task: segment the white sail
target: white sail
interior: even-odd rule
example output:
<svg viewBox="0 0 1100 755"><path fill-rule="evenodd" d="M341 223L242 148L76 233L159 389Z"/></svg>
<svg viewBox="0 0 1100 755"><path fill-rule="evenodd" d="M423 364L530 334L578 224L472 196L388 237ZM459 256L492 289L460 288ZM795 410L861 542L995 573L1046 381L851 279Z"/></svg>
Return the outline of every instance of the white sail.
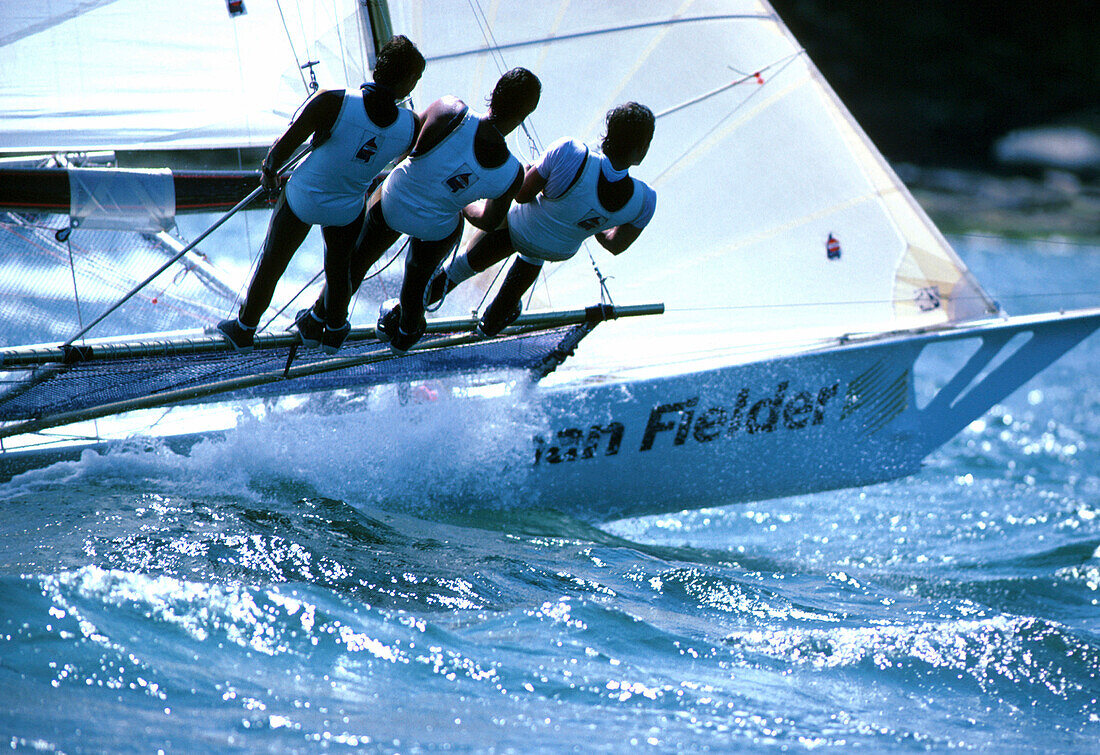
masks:
<svg viewBox="0 0 1100 755"><path fill-rule="evenodd" d="M675 4L630 1L556 2L437 0L430 3L390 3L395 30L422 44L429 66L415 95L419 106L452 92L479 109L502 69L525 65L543 80L542 100L529 122L537 147L567 135L598 145L606 109L632 99L648 105L659 117L649 156L631 173L653 185L659 195L656 216L637 242L622 256L612 257L591 241L587 243L617 302L665 301L669 312L661 319L604 326L582 346L581 361L608 370L662 361L692 367L711 355L725 359L751 341L777 343L811 335L893 330L987 317L997 310L824 81L817 69L768 4L751 0L689 0ZM568 263L548 265L534 305L573 306L598 300L600 288L585 250ZM535 149L519 131L512 148L527 159ZM470 299L456 296L455 308L469 306Z"/></svg>
<svg viewBox="0 0 1100 755"><path fill-rule="evenodd" d="M244 2L245 14L232 16L225 0L189 0L185 2L149 2L142 0L52 0L48 2L0 1L0 152L77 151L100 149L163 149L267 146L284 131L292 115L308 95L309 72L299 68L312 60L319 85L324 88L356 87L369 77L370 44L363 8L353 0L305 0L288 4L259 0Z"/></svg>
<svg viewBox="0 0 1100 755"><path fill-rule="evenodd" d="M630 99L645 103L659 116L653 145L644 163L632 172L659 192L656 217L630 251L613 258L592 242L587 245L617 303L666 302L668 314L647 322L613 323L585 342L579 363L600 370L672 364L691 369L712 358L727 361L754 343L785 347L821 336L922 327L982 318L998 312L823 80L816 68L767 3L750 0L687 0L675 6L624 0L597 3L437 0L430 3L390 3L394 31L409 35L425 52L429 66L414 95L418 107L452 92L479 109L501 71L523 64L543 79L543 98L528 127L531 140L518 131L512 148L527 159L558 136L571 135L598 144L607 108ZM354 2L246 3L248 13L232 17L222 0L157 4L123 0L35 5L2 0L0 38L5 71L0 80L0 149L267 145L277 136L306 93L299 64L314 59L322 87L354 86L367 76L362 6ZM531 307L577 308L600 299L598 280L584 251L569 263L549 265ZM472 285L449 300L443 314L466 313L481 297Z"/></svg>

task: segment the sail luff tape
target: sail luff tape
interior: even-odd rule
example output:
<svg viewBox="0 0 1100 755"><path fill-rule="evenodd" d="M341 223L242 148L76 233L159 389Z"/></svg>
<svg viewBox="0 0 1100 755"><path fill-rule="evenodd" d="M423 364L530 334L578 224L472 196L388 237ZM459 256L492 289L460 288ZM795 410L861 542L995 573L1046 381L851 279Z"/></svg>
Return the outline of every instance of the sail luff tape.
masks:
<svg viewBox="0 0 1100 755"><path fill-rule="evenodd" d="M112 168L69 168L68 173L70 188L70 217L74 227L116 230L129 230L147 232L158 232L168 230L174 225L175 197L174 182L169 169L123 170Z"/></svg>

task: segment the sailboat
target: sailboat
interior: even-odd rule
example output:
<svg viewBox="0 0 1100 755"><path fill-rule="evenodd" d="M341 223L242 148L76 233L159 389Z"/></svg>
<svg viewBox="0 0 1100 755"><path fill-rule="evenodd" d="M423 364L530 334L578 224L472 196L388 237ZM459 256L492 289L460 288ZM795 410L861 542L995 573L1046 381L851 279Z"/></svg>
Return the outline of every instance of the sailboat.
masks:
<svg viewBox="0 0 1100 755"><path fill-rule="evenodd" d="M593 248L567 263L549 266L525 305L526 318L499 340L474 341L470 312L484 302L497 270L457 289L438 312L436 349L396 360L374 360L370 327L357 330L362 350L329 367L335 383L293 377L291 336L272 332L262 365L219 352L216 340L193 334L140 339L150 360L168 346L184 371L211 352L232 377L202 374L191 382L214 390L143 389L168 393L176 412L198 411L193 404L227 398L474 376L473 382L449 389L454 401L483 402L487 414L522 399L538 408L539 422L498 429L528 437L504 447L496 466L524 491L517 505L559 508L595 521L850 486L859 486L915 473L922 459L1100 326L1100 309L1011 317L984 291L845 108L770 5L755 0L688 0L676 6L625 1L530 3L469 1L316 3L313 51L323 60L321 39L341 54L323 64L298 56L292 65L269 59L277 41L294 37L273 7L212 0L187 4L195 14L179 44L194 46L196 67L221 80L209 93L185 76L171 112L155 114L187 125L149 137L131 110L109 99L96 106L92 120L65 120L75 109L56 105L43 124L0 115L0 150L163 148L263 148L280 133L299 102L305 70L329 88L354 86L366 77L374 44L402 32L421 46L429 65L414 95L416 106L446 94L459 94L474 107L503 70L521 65L535 71L544 85L540 106L513 139L512 150L529 162L541 148L561 135L598 143L604 112L617 103L634 100L650 106L658 124L648 157L633 172L658 194L657 216L627 253L613 259ZM27 466L48 455L36 443L50 413L35 409L48 387L77 365L28 357L43 348L0 348L10 384L0 403L6 456ZM30 21L0 37L4 50L45 35L91 45L84 23L145 13L142 27L178 27L180 8L149 8L132 1L70 4L72 12ZM241 86L225 80L231 58L250 62L269 86ZM28 70L6 68L0 98L10 101ZM92 351L134 353L134 338L92 344ZM385 274L372 279L359 293L369 302L381 300ZM139 92L173 90L135 74L132 85ZM68 446L98 445L105 441L100 429ZM215 136L209 96L225 131ZM125 411L146 405L100 401ZM143 432L124 424L121 435Z"/></svg>

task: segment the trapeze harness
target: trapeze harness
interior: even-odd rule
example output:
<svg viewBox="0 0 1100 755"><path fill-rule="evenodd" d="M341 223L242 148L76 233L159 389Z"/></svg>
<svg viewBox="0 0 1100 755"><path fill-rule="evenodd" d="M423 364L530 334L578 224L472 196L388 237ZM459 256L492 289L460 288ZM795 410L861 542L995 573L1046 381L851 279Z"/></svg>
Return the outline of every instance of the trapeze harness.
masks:
<svg viewBox="0 0 1100 755"><path fill-rule="evenodd" d="M575 254L585 239L601 231L624 224L630 224L640 228L647 224L655 207L655 192L642 182L634 178L634 191L623 207L615 211L609 211L599 202L598 187L601 172L605 175L617 173L605 156L574 142L563 146L576 150L585 150L584 162L577 178L561 195L552 198L540 191L531 202L513 205L508 214L508 226L512 241L521 258L532 264L540 265L545 261L553 262L567 260Z"/></svg>
<svg viewBox="0 0 1100 755"><path fill-rule="evenodd" d="M415 115L407 109L397 108L398 116L390 126L380 127L371 120L365 109L363 92L347 91L336 120L327 139L310 153L306 159L293 173L286 186L286 197L291 209L305 223L327 226L342 226L352 223L364 209L364 197L371 181L394 159L410 149L415 131Z"/></svg>
<svg viewBox="0 0 1100 755"><path fill-rule="evenodd" d="M408 157L397 166L383 183L380 207L387 223L393 229L417 239L432 241L445 239L454 232L460 220L462 207L479 199L499 197L511 186L520 168L519 161L512 155L500 166L489 169L479 164L474 152L474 140L481 117L468 109L459 125L428 151Z"/></svg>

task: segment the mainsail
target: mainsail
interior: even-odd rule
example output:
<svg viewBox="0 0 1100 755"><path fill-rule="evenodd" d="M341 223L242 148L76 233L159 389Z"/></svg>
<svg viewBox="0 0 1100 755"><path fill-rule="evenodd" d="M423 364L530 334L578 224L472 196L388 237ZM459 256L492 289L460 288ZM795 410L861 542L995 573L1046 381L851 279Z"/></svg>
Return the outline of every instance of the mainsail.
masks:
<svg viewBox="0 0 1100 755"><path fill-rule="evenodd" d="M586 341L577 363L608 372L660 363L694 369L706 358L730 359L750 343L780 347L811 336L898 330L986 318L999 312L830 89L806 54L768 4L751 0L691 0L675 4L609 0L600 3L438 0L432 3L390 2L395 30L423 44L429 67L415 95L421 105L452 92L478 108L502 70L521 65L532 69L543 82L542 98L525 136L517 131L513 149L527 157L560 136L572 136L598 145L606 109L632 99L648 105L658 117L649 156L631 173L653 185L658 194L657 214L636 244L616 258L589 242L590 251L616 302L663 300L668 308L663 318L613 324ZM573 307L600 296L599 280L583 251L569 263L549 265L531 306ZM456 295L456 310L472 302Z"/></svg>
<svg viewBox="0 0 1100 755"><path fill-rule="evenodd" d="M373 55L364 7L350 0L300 0L296 3L242 2L245 13L233 16L226 1L150 2L143 0L52 0L48 2L0 1L0 104L0 151L46 152L92 150L268 147L285 129L289 120L309 92L310 72L326 88L356 87L367 79Z"/></svg>
<svg viewBox="0 0 1100 755"><path fill-rule="evenodd" d="M26 154L94 150L147 151L182 159L183 165L202 164L209 149L269 148L316 85L328 88L356 87L368 78L374 55L366 8L353 0L306 0L296 3L228 3L218 0L178 3L147 3L134 0L62 0L46 3L0 2L0 155L11 155L0 169L0 287L3 315L0 344L11 345L66 340L185 246L174 230L177 212L235 204L256 185L255 163L241 162L236 176L189 171L123 171L84 166L90 158L60 159L61 168L39 170ZM223 234L181 260L91 332L96 337L204 327L230 311L243 281L216 269L201 249L242 244ZM218 260L242 267L254 250L242 248L235 254L219 253ZM96 153L90 163L98 167L111 155ZM225 205L225 186L236 193Z"/></svg>

